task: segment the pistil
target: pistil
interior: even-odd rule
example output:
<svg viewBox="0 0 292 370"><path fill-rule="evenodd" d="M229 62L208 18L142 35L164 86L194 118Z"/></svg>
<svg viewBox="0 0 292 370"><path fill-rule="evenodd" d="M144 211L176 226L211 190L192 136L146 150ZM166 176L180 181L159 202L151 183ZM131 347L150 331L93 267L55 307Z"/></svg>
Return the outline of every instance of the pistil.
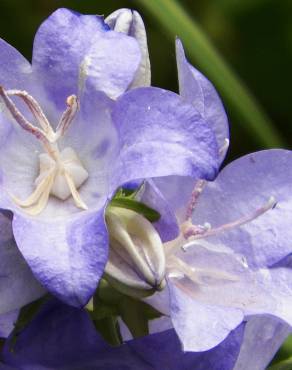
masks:
<svg viewBox="0 0 292 370"><path fill-rule="evenodd" d="M0 95L6 107L20 127L36 137L42 144L46 152L40 155L40 173L35 182L36 187L32 194L25 200L21 200L13 195L10 196L16 204L32 215L39 214L47 205L50 194L62 200L72 196L76 206L82 209L87 209L86 205L81 198L77 189L86 181L88 175L77 155L72 148L66 148L62 151L59 150L58 144L58 140L65 135L68 128L72 122L78 110L78 101L76 96L72 95L67 98L67 108L64 112L55 132L37 101L25 91L15 90L6 90L0 85ZM40 127L37 127L28 121L22 114L11 99L10 96L16 96L22 99L33 115Z"/></svg>

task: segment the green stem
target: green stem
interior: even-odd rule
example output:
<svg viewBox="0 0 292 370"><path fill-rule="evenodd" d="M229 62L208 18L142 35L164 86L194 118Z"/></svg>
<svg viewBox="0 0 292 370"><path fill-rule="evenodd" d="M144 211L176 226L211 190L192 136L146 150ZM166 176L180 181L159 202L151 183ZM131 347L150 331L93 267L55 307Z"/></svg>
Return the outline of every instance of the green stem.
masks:
<svg viewBox="0 0 292 370"><path fill-rule="evenodd" d="M257 103L246 87L219 54L208 39L206 35L200 27L175 0L136 0L152 13L168 31L171 37L178 35L182 40L191 58L196 60L197 64L217 87L228 105L236 115L239 121L250 134L253 134L254 138L258 143L267 147L278 147L286 145L283 140L264 111Z"/></svg>

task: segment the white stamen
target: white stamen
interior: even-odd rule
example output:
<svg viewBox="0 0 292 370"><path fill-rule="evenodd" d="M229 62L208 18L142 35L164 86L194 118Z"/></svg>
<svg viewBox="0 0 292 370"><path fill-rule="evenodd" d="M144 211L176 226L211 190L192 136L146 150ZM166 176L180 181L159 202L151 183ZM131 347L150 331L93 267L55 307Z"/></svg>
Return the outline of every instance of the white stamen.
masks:
<svg viewBox="0 0 292 370"><path fill-rule="evenodd" d="M55 132L49 122L36 100L25 91L15 90L6 90L0 85L0 95L4 102L6 107L20 127L32 134L41 141L47 153L40 154L40 173L35 182L36 188L32 194L25 200L21 200L11 194L11 197L16 204L25 209L26 212L32 215L38 214L46 207L50 194L54 195L60 199L65 200L71 195L73 198L76 206L82 209L87 209L86 205L81 198L77 190L88 178L88 174L75 152L72 148L65 148L61 153L57 144L58 139L64 135L78 111L78 101L76 96L72 95L67 98L67 108L63 114ZM9 96L17 96L23 100L32 113L40 127L36 127L23 116Z"/></svg>

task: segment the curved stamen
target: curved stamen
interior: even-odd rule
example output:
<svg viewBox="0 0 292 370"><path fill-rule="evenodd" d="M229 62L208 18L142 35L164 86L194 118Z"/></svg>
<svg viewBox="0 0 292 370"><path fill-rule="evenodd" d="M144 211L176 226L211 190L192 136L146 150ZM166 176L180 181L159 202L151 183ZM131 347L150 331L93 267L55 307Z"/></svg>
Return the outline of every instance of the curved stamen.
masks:
<svg viewBox="0 0 292 370"><path fill-rule="evenodd" d="M79 108L79 106L77 98L75 95L71 95L66 99L67 108L63 114L57 127L56 132L57 139L61 136L63 136L70 124L74 118Z"/></svg>
<svg viewBox="0 0 292 370"><path fill-rule="evenodd" d="M188 240L191 236L192 240L205 238L211 236L224 232L243 225L252 221L265 213L269 210L274 208L277 203L274 197L270 197L267 203L253 212L252 214L245 216L234 221L220 226L215 228L208 228L204 231L200 230L198 233L198 226L192 225L184 231L184 235ZM188 247L183 245L182 249L186 249Z"/></svg>
<svg viewBox="0 0 292 370"><path fill-rule="evenodd" d="M186 216L186 220L190 220L192 216L193 210L194 210L197 203L198 199L204 188L207 183L207 181L201 179L197 181L191 195L191 198L187 207Z"/></svg>
<svg viewBox="0 0 292 370"><path fill-rule="evenodd" d="M46 134L53 133L52 127L47 119L40 106L34 98L25 91L17 90L6 90L6 94L9 96L17 96L23 100L26 104L34 116L41 127L45 132Z"/></svg>
<svg viewBox="0 0 292 370"><path fill-rule="evenodd" d="M207 181L202 179L199 179L196 183L191 195L191 198L187 207L186 213L185 220L190 220L191 218L199 197L204 189L204 188L207 183ZM224 143L220 149L219 150L219 156L220 156L226 151L229 146L229 142L230 142L228 138L225 138Z"/></svg>
<svg viewBox="0 0 292 370"><path fill-rule="evenodd" d="M7 93L4 88L0 85L0 95L2 98L7 108L12 115L13 117L20 126L25 130L32 134L38 139L46 146L48 146L49 142L46 136L46 134L43 130L36 127L27 120L26 119L17 108L13 102L9 97Z"/></svg>
<svg viewBox="0 0 292 370"><path fill-rule="evenodd" d="M25 208L30 207L37 203L40 198L46 189L47 189L50 182L51 177L55 176L56 169L52 169L48 174L39 184L33 193L25 200L21 200L11 194L10 195L14 202L21 207Z"/></svg>
<svg viewBox="0 0 292 370"><path fill-rule="evenodd" d="M87 205L83 202L75 186L74 182L72 178L67 171L64 171L64 175L66 179L68 185L71 192L71 194L74 200L76 205L80 208L86 210L88 209Z"/></svg>

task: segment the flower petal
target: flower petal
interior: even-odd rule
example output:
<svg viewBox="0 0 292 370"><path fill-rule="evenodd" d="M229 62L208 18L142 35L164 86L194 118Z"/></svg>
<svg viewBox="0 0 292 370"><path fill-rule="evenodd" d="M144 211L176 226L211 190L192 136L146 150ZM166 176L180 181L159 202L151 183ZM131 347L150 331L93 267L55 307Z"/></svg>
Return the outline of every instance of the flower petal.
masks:
<svg viewBox="0 0 292 370"><path fill-rule="evenodd" d="M238 354L243 333L244 325L240 327L229 336L222 344L211 351L202 353L184 353L173 330L169 330L130 341L120 347L111 347L100 338L88 316L85 312L65 305L51 304L44 308L30 324L30 325L21 332L13 346L13 351L9 350L12 343L8 339L3 352L3 358L6 364L20 368L41 368L37 366L65 370L104 369L111 370L123 369L128 370L157 370L161 369L174 370L208 369L217 370L232 370Z"/></svg>
<svg viewBox="0 0 292 370"><path fill-rule="evenodd" d="M211 82L200 72L188 63L184 51L181 41L177 38L176 43L176 52L180 95L188 102L194 105L201 115L205 119L209 122L216 135L219 149L225 147L225 139L229 138L228 120L223 105L219 96ZM222 150L221 159L223 160L227 150L228 145L225 150Z"/></svg>
<svg viewBox="0 0 292 370"><path fill-rule="evenodd" d="M278 268L251 270L243 257L226 248L207 244L201 245L197 243L191 243L186 252L180 252L179 258L175 259L170 274L170 285L171 315L173 324L185 347L196 351L198 345L203 346L208 350L212 344L217 345L229 332L247 316L256 314L273 315L286 322L292 326L292 316L290 309L292 302L291 286L292 280L292 269ZM176 269L184 273L184 277L176 276ZM200 318L196 324L191 324L195 316ZM195 337L200 338L200 343L196 343ZM180 269L183 262L184 268Z"/></svg>
<svg viewBox="0 0 292 370"><path fill-rule="evenodd" d="M104 212L101 208L98 212L88 212L80 213L76 216L47 221L19 214L14 214L13 225L13 231L20 250L35 275L42 284L53 294L68 304L79 307L85 305L93 294L100 278L103 273L104 267L107 260L108 246L108 238L104 218Z"/></svg>
<svg viewBox="0 0 292 370"><path fill-rule="evenodd" d="M245 369L261 370L266 369L275 354L291 331L288 325L273 317L269 316L252 316L247 323L241 348L238 358L234 367L234 370L247 370Z"/></svg>
<svg viewBox="0 0 292 370"><path fill-rule="evenodd" d="M0 39L0 53L1 57L0 70L0 85L7 89L22 89L27 88L29 81L31 77L32 69L30 64L19 52L6 42L2 39Z"/></svg>
<svg viewBox="0 0 292 370"><path fill-rule="evenodd" d="M144 190L140 200L144 203L150 207L154 209L159 213L161 217L158 221L154 223L154 226L158 232L162 242L166 242L175 239L179 233L179 229L178 224L176 218L174 214L171 210L168 203L155 185L153 181L150 180L145 182Z"/></svg>
<svg viewBox="0 0 292 370"><path fill-rule="evenodd" d="M193 107L182 100L177 94L153 87L141 88L132 90L123 95L117 102L113 112L113 120L119 132L120 142L120 153L116 164L113 168L113 182L114 186L136 179L172 175L200 177L210 179L215 177L218 168L217 147L213 132Z"/></svg>
<svg viewBox="0 0 292 370"><path fill-rule="evenodd" d="M19 313L19 310L14 310L0 315L0 338L7 338L13 329Z"/></svg>
<svg viewBox="0 0 292 370"><path fill-rule="evenodd" d="M137 41L139 45L141 53L141 60L140 64L130 88L140 87L145 86L151 86L151 71L150 62L147 43L147 39L146 32L143 20L138 12L134 10L126 9L118 9L108 16L105 21L111 28L117 32L122 32L130 36L134 37Z"/></svg>
<svg viewBox="0 0 292 370"><path fill-rule="evenodd" d="M169 278L169 284L171 299L171 316L174 328L182 343L183 349L185 351L192 351L196 352L209 350L223 341L229 334L233 330L243 321L243 315L240 309L229 307L223 307L205 304L191 298L181 290L176 287Z"/></svg>
<svg viewBox="0 0 292 370"><path fill-rule="evenodd" d="M213 237L207 238L214 244L223 244L246 256L249 265L256 266L270 266L291 253L292 249L290 241L292 237L291 219L292 203L291 185L292 181L292 152L284 150L268 150L247 155L233 162L224 168L215 181L206 186L197 203L193 216L193 223L202 225L206 222L210 223L212 227L220 226L250 215L255 214L256 210L266 205L270 197L274 197L277 202L276 206L252 221L246 224L221 233Z"/></svg>
<svg viewBox="0 0 292 370"><path fill-rule="evenodd" d="M12 233L11 218L10 214L1 212L0 215L0 294L1 298L0 303L0 314L15 310L43 295L45 291L36 280L28 266L18 250Z"/></svg>
<svg viewBox="0 0 292 370"><path fill-rule="evenodd" d="M49 99L55 102L60 108L68 96L78 92L82 93L86 80L90 80L96 88L103 91L111 97L115 98L125 91L132 81L140 62L140 51L136 40L121 33L111 31L101 17L79 14L66 9L57 9L40 27L35 38L33 56L33 70L45 86Z"/></svg>
<svg viewBox="0 0 292 370"><path fill-rule="evenodd" d="M193 177L185 176L166 176L164 177L158 177L153 180L160 191L168 202L170 207L172 211L176 216L180 223L184 222L186 219L186 211L190 200L192 195L192 192L194 188L196 183L199 179L194 179Z"/></svg>

